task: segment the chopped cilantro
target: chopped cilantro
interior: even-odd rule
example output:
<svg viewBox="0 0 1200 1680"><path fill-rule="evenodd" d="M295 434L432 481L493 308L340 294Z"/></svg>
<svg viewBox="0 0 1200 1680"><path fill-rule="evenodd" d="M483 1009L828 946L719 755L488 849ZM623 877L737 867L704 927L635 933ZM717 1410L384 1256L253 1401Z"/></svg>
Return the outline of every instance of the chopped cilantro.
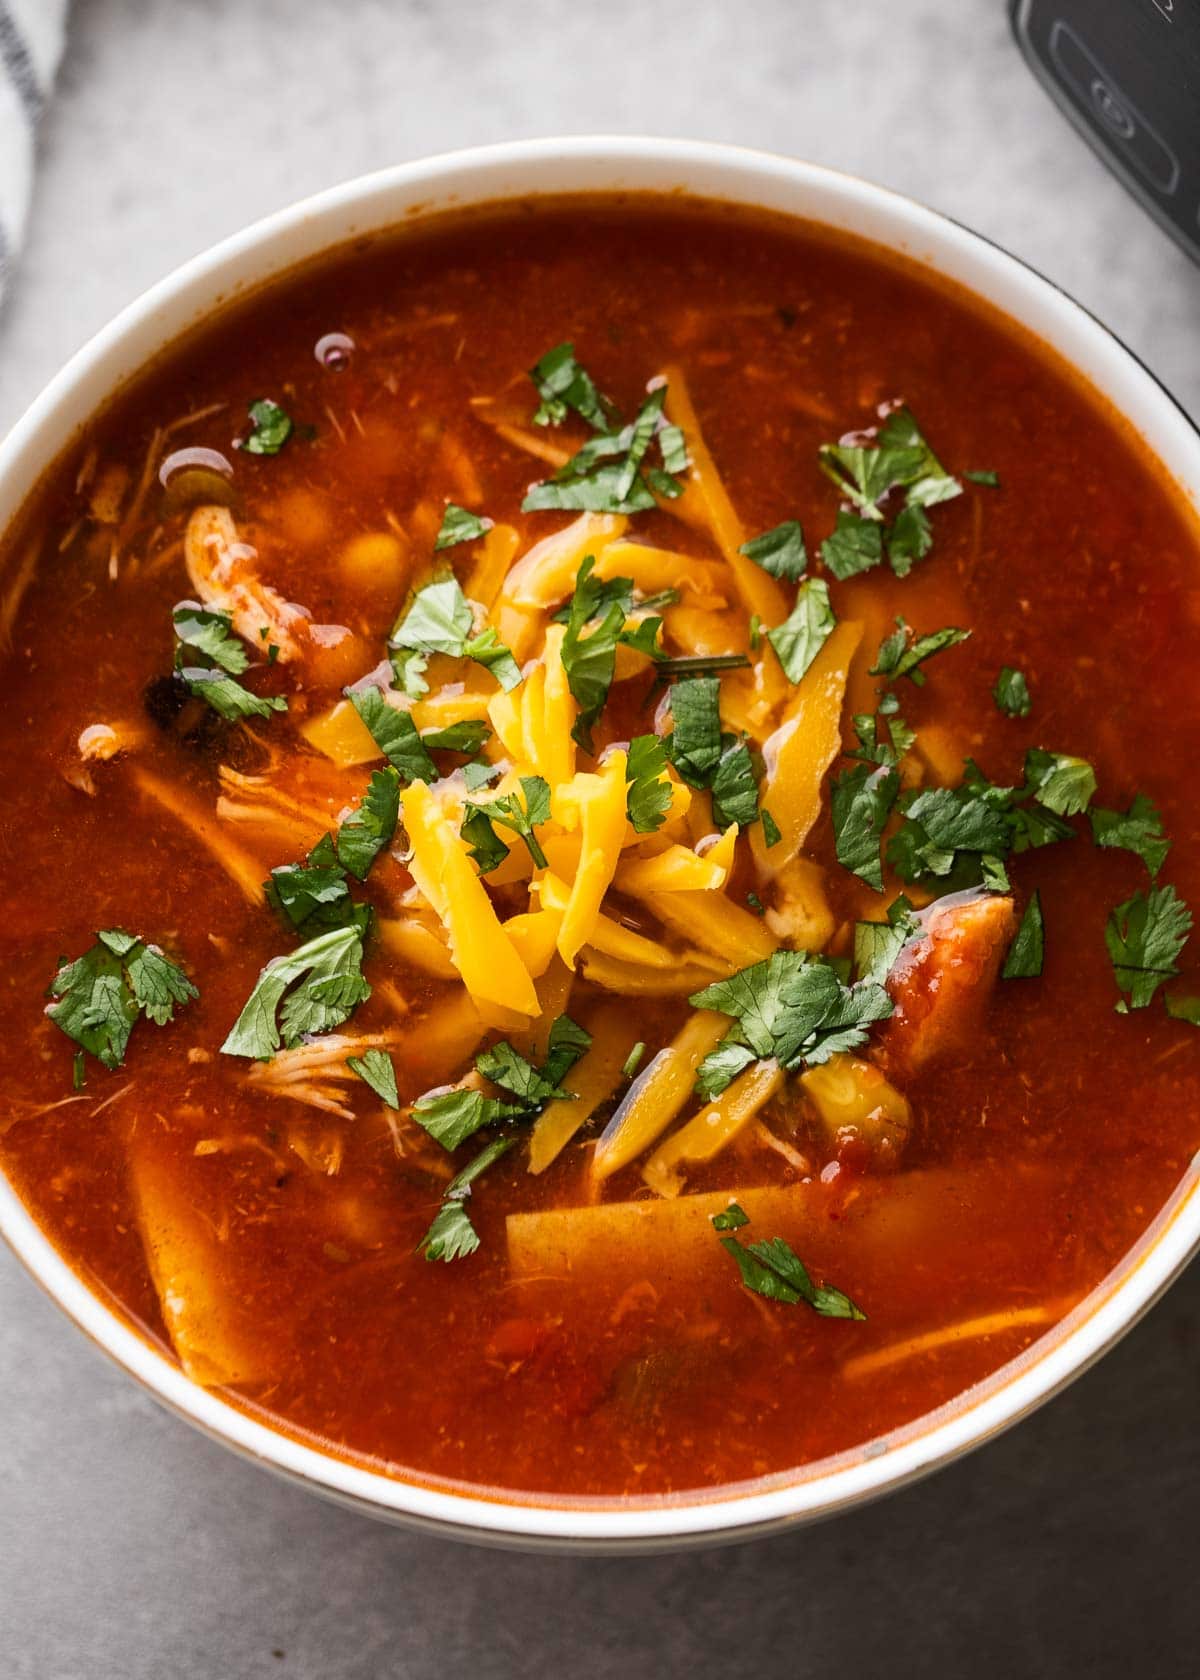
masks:
<svg viewBox="0 0 1200 1680"><path fill-rule="evenodd" d="M122 1065L132 1028L141 1013L160 1026L172 1021L175 1008L200 995L183 970L164 956L159 948L118 928L97 932L96 943L75 961L62 963L51 981L47 995L56 1000L45 1009L49 1018L70 1038L112 1070ZM81 1064L76 1057L77 1089Z"/></svg>
<svg viewBox="0 0 1200 1680"><path fill-rule="evenodd" d="M423 731L420 737L423 746L429 751L446 751L474 755L478 754L491 736L491 728L481 720L463 720L443 728Z"/></svg>
<svg viewBox="0 0 1200 1680"><path fill-rule="evenodd" d="M511 653L490 625L473 635L474 611L453 574L432 580L416 592L404 616L397 622L388 643L397 686L413 698L429 691L423 674L430 654L437 653L471 659L486 666L505 690L512 690L522 679Z"/></svg>
<svg viewBox="0 0 1200 1680"><path fill-rule="evenodd" d="M185 647L196 650L216 667L231 675L239 675L248 668L249 658L241 641L233 632L231 615L223 612L206 609L194 602L186 600L177 604L173 610L173 622L177 641Z"/></svg>
<svg viewBox="0 0 1200 1680"><path fill-rule="evenodd" d="M798 582L806 572L808 560L802 528L798 520L790 519L740 546L739 552L749 558L770 575L785 581Z"/></svg>
<svg viewBox="0 0 1200 1680"><path fill-rule="evenodd" d="M376 1048L369 1048L359 1057L347 1057L347 1066L364 1081L375 1094L390 1108L398 1109L400 1105L395 1068L391 1057L386 1051Z"/></svg>
<svg viewBox="0 0 1200 1680"><path fill-rule="evenodd" d="M485 519L450 501L446 506L441 525L434 544L435 551L439 552L462 543L480 538L491 528L492 521Z"/></svg>
<svg viewBox="0 0 1200 1680"><path fill-rule="evenodd" d="M877 891L883 888L880 843L885 825L900 791L900 780L896 769L882 764L874 768L866 763L837 775L832 782L831 803L836 852L840 862Z"/></svg>
<svg viewBox="0 0 1200 1680"><path fill-rule="evenodd" d="M835 531L821 544L821 556L826 567L837 580L842 581L871 569L880 564L883 554L883 542L880 525L861 514L845 509L838 511Z"/></svg>
<svg viewBox="0 0 1200 1680"><path fill-rule="evenodd" d="M761 1241L745 1246L733 1237L721 1237L721 1245L732 1255L738 1266L742 1282L747 1288L769 1300L791 1305L805 1303L821 1316L865 1321L865 1314L842 1292L832 1287L815 1285L800 1259L782 1237ZM714 1217L714 1226L722 1216Z"/></svg>
<svg viewBox="0 0 1200 1680"><path fill-rule="evenodd" d="M522 511L565 509L630 514L655 508L655 493L673 498L682 492L669 464L687 460L679 429L666 424L663 415L667 387L663 384L650 391L633 422L622 427L614 416L609 429L597 429L580 450L548 479L532 486L522 502ZM645 467L648 451L657 439L663 467Z"/></svg>
<svg viewBox="0 0 1200 1680"><path fill-rule="evenodd" d="M294 428L292 419L282 407L271 399L261 398L248 404L248 414L253 428L245 438L235 441L235 446L245 452L262 456L277 455L292 435Z"/></svg>
<svg viewBox="0 0 1200 1680"><path fill-rule="evenodd" d="M1129 811L1125 813L1093 807L1088 812L1094 843L1101 847L1128 850L1143 859L1152 879L1156 877L1172 844L1163 834L1160 815L1154 804L1145 795L1138 793L1133 799Z"/></svg>
<svg viewBox="0 0 1200 1680"><path fill-rule="evenodd" d="M693 1007L711 1009L733 1016L734 1024L721 1044L699 1067L706 1095L724 1088L741 1066L757 1058L773 1057L785 1068L820 1064L837 1052L856 1048L866 1040L868 1025L892 1015L892 1003L880 986L870 982L847 988L827 964L810 960L805 952L781 951L707 987L690 998ZM713 1082L714 1057L719 1058L720 1083Z"/></svg>
<svg viewBox="0 0 1200 1680"><path fill-rule="evenodd" d="M1036 795L1039 803L1055 814L1062 817L1080 814L1086 810L1096 790L1096 778L1093 768L1086 760L1066 754L1048 752L1035 747L1026 754L1025 765L1026 790Z"/></svg>
<svg viewBox="0 0 1200 1680"><path fill-rule="evenodd" d="M1042 973L1044 958L1044 922L1039 893L1035 890L1027 905L1003 966L1002 975L1004 979L1037 977Z"/></svg>
<svg viewBox="0 0 1200 1680"><path fill-rule="evenodd" d="M890 413L871 446L823 445L820 451L820 466L842 494L866 516L878 521L883 518L879 503L894 490L904 489L905 506L927 507L962 494L960 482L945 471L922 434L911 412L903 406Z"/></svg>
<svg viewBox="0 0 1200 1680"><path fill-rule="evenodd" d="M929 519L924 507L914 503L903 508L886 532L885 539L889 562L896 576L902 578L908 576L914 564L927 555L932 546L932 533Z"/></svg>
<svg viewBox="0 0 1200 1680"><path fill-rule="evenodd" d="M524 800L514 792L482 805L468 802L465 808L461 833L471 844L471 855L479 865L480 873L488 873L504 860L509 848L495 834L493 825L497 823L516 832L524 842L536 868L547 868L547 860L535 833L535 827L550 819L551 798L549 784L541 776L524 776L519 779Z"/></svg>
<svg viewBox="0 0 1200 1680"><path fill-rule="evenodd" d="M823 578L809 577L800 584L795 605L789 617L780 625L767 631L767 638L774 649L790 682L798 683L813 663L837 623L829 600L828 585Z"/></svg>
<svg viewBox="0 0 1200 1680"><path fill-rule="evenodd" d="M1104 934L1118 989L1128 996L1128 1005L1123 1000L1117 1006L1119 1012L1148 1006L1160 984L1179 973L1176 962L1188 938L1192 925L1191 911L1172 886L1151 888L1148 894L1139 892L1110 912Z"/></svg>
<svg viewBox="0 0 1200 1680"><path fill-rule="evenodd" d="M664 743L667 756L681 779L695 789L709 786L721 757L721 732L719 708L719 680L711 676L686 677L675 683L671 691L672 731Z"/></svg>
<svg viewBox="0 0 1200 1680"><path fill-rule="evenodd" d="M748 668L751 662L745 653L717 655L696 655L660 658L656 663L655 672L656 684L664 685L684 678L701 675L710 675L727 670Z"/></svg>
<svg viewBox="0 0 1200 1680"><path fill-rule="evenodd" d="M519 1117L523 1111L521 1105L487 1097L477 1089L466 1087L425 1094L413 1105L412 1116L428 1134L449 1151L457 1149L466 1139L485 1127Z"/></svg>
<svg viewBox="0 0 1200 1680"><path fill-rule="evenodd" d="M890 685L907 676L917 686L924 685L925 673L918 668L936 654L969 638L972 632L950 626L914 639L903 617L896 619L897 628L880 645L876 664L870 668L870 674L883 676Z"/></svg>
<svg viewBox="0 0 1200 1680"><path fill-rule="evenodd" d="M993 469L970 469L963 472L963 477L974 483L982 486L999 488L1000 482L998 472Z"/></svg>
<svg viewBox="0 0 1200 1680"><path fill-rule="evenodd" d="M854 953L854 970L857 980L883 984L905 946L923 936L923 928L907 898L900 894L889 907L886 921L858 921L855 926Z"/></svg>
<svg viewBox="0 0 1200 1680"><path fill-rule="evenodd" d="M373 773L361 801L339 827L336 838L336 854L341 865L360 881L364 880L375 858L392 841L399 815L399 776L395 769L390 766Z"/></svg>
<svg viewBox="0 0 1200 1680"><path fill-rule="evenodd" d="M1167 1015L1173 1019L1181 1020L1194 1026L1200 1026L1200 997L1188 996L1175 996L1164 993L1164 1002Z"/></svg>
<svg viewBox="0 0 1200 1680"><path fill-rule="evenodd" d="M511 1137L492 1140L453 1180L447 1188L437 1215L418 1247L428 1261L440 1260L449 1262L476 1252L480 1240L464 1207L476 1179L510 1149L517 1139Z"/></svg>
<svg viewBox="0 0 1200 1680"><path fill-rule="evenodd" d="M226 721L238 721L252 717L269 717L272 713L287 710L287 699L281 696L261 697L250 692L233 677L217 669L181 665L177 668L179 676L193 696L202 699Z"/></svg>
<svg viewBox="0 0 1200 1680"><path fill-rule="evenodd" d="M1017 718L1028 716L1031 710L1031 700L1025 676L1019 669L1005 666L999 672L993 691L995 702L1000 711L1010 717Z"/></svg>
<svg viewBox="0 0 1200 1680"><path fill-rule="evenodd" d="M855 714L852 719L859 745L849 756L870 765L897 765L912 746L916 738L916 734L892 706L885 715L886 739L879 729L876 717L872 714ZM886 713L881 702L880 713Z"/></svg>
<svg viewBox="0 0 1200 1680"><path fill-rule="evenodd" d="M760 819L762 824L764 843L768 849L774 847L782 838L782 834L775 820L769 811L764 806L760 811Z"/></svg>
<svg viewBox="0 0 1200 1680"><path fill-rule="evenodd" d="M354 925L364 932L371 913L369 906L354 903L346 881L346 872L337 859L333 841L327 833L313 848L304 864L283 865L272 870L270 880L265 884L268 901L280 911L293 929L306 927L310 933L317 929Z"/></svg>
<svg viewBox="0 0 1200 1680"><path fill-rule="evenodd" d="M573 410L597 431L606 431L615 415L611 404L601 395L591 377L575 358L573 343L564 342L542 356L530 373L542 402L533 417L534 423L542 426L562 424L569 410Z"/></svg>
<svg viewBox="0 0 1200 1680"><path fill-rule="evenodd" d="M765 907L762 900L758 894L752 890L746 893L746 904L754 913L760 917L764 917L766 913Z"/></svg>
<svg viewBox="0 0 1200 1680"><path fill-rule="evenodd" d="M671 785L665 774L667 761L664 741L652 734L642 734L630 740L627 763L627 815L636 833L652 833L660 827L672 803Z"/></svg>
<svg viewBox="0 0 1200 1680"><path fill-rule="evenodd" d="M463 778L468 792L475 792L496 780L503 772L503 767L499 764L494 764L479 760L473 760L462 767Z"/></svg>
<svg viewBox="0 0 1200 1680"><path fill-rule="evenodd" d="M382 753L386 756L405 784L419 781L431 783L438 779L438 772L408 711L390 704L378 687L345 690L358 715Z"/></svg>
<svg viewBox="0 0 1200 1680"><path fill-rule="evenodd" d="M722 1231L735 1230L749 1223L749 1217L737 1202L731 1202L726 1209L710 1217L715 1230Z"/></svg>
<svg viewBox="0 0 1200 1680"><path fill-rule="evenodd" d="M746 743L724 733L721 737L722 750L710 784L714 820L722 830L735 823L741 828L747 828L759 818L758 786L750 750Z"/></svg>
<svg viewBox="0 0 1200 1680"><path fill-rule="evenodd" d="M327 1032L345 1021L356 1006L370 996L371 989L361 974L363 947L361 931L352 925L323 932L288 954L271 959L262 969L248 999L221 1048L221 1053L269 1061L282 1043L291 1049L309 1035Z"/></svg>
<svg viewBox="0 0 1200 1680"><path fill-rule="evenodd" d="M603 709L613 680L617 644L625 623L625 608L621 600L605 594L605 586L593 576L594 556L587 556L580 566L560 655L570 691L581 710L572 732L579 745L590 752L592 743L591 728ZM603 614L586 637L583 632L603 602Z"/></svg>

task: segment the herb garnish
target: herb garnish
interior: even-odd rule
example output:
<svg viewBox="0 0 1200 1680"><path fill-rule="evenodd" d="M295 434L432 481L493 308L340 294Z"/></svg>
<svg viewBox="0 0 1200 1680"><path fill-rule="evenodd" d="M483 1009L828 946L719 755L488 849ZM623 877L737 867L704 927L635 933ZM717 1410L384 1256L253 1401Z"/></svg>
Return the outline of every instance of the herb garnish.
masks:
<svg viewBox="0 0 1200 1680"><path fill-rule="evenodd" d="M248 668L249 660L242 642L233 633L231 615L204 608L193 601L182 601L172 610L176 638L175 670L192 695L203 699L228 722L251 717L265 717L287 709L287 699L281 696L263 697L254 694L235 679Z"/></svg>
<svg viewBox="0 0 1200 1680"><path fill-rule="evenodd" d="M1193 920L1189 909L1172 885L1151 888L1148 894L1140 892L1110 912L1105 929L1105 938L1118 989L1129 997L1115 1005L1119 1013L1148 1006L1160 984L1179 973L1176 962L1190 934Z"/></svg>
<svg viewBox="0 0 1200 1680"><path fill-rule="evenodd" d="M479 1238L466 1211L465 1205L476 1179L510 1149L517 1140L513 1137L501 1137L493 1140L453 1179L447 1188L438 1212L418 1248L427 1261L452 1261L475 1252L479 1246Z"/></svg>
<svg viewBox="0 0 1200 1680"><path fill-rule="evenodd" d="M364 1081L375 1094L391 1109L399 1109L400 1105L395 1067L390 1055L382 1049L370 1048L360 1057L347 1057L347 1066Z"/></svg>
<svg viewBox="0 0 1200 1680"><path fill-rule="evenodd" d="M823 563L836 579L842 581L871 569L880 564L883 556L883 537L880 525L861 514L845 509L838 511L835 531L822 542L820 551Z"/></svg>
<svg viewBox="0 0 1200 1680"><path fill-rule="evenodd" d="M1025 676L1019 669L1005 666L999 672L993 691L995 702L1000 711L1010 717L1019 718L1028 716L1031 710L1031 700Z"/></svg>
<svg viewBox="0 0 1200 1680"><path fill-rule="evenodd" d="M835 775L831 787L831 807L837 857L842 864L879 892L883 888L880 843L884 828L901 788L898 771L886 764L877 765L861 764Z"/></svg>
<svg viewBox="0 0 1200 1680"><path fill-rule="evenodd" d="M400 707L391 705L377 686L344 691L378 747L406 785L418 780L431 783L438 779L438 772L409 712Z"/></svg>
<svg viewBox="0 0 1200 1680"><path fill-rule="evenodd" d="M870 668L870 674L883 676L890 686L906 676L919 688L926 680L925 674L919 667L936 654L969 638L972 632L950 626L915 638L903 617L896 617L897 628L880 644L876 664Z"/></svg>
<svg viewBox="0 0 1200 1680"><path fill-rule="evenodd" d="M235 440L235 447L247 453L263 456L277 455L293 434L294 428L292 419L282 407L271 399L261 398L248 404L248 413L253 428L246 438Z"/></svg>
<svg viewBox="0 0 1200 1680"><path fill-rule="evenodd" d="M773 1058L788 1069L825 1062L836 1052L855 1049L866 1041L868 1025L890 1017L894 1005L880 986L870 981L847 988L829 965L800 951L781 951L701 990L689 999L693 1007L716 1010L734 1017L734 1026L698 1069L697 1090L707 1098L721 1092L742 1069L758 1058Z"/></svg>
<svg viewBox="0 0 1200 1680"><path fill-rule="evenodd" d="M1038 977L1042 973L1044 958L1044 922L1039 893L1035 890L1026 907L1002 969L1002 979Z"/></svg>
<svg viewBox="0 0 1200 1680"><path fill-rule="evenodd" d="M831 1287L814 1285L806 1268L787 1242L778 1237L745 1245L732 1236L721 1238L721 1245L732 1255L738 1266L743 1284L752 1291L770 1300L792 1305L803 1302L822 1316L863 1321L866 1315L842 1292ZM749 1217L735 1201L726 1210L710 1217L715 1230L724 1231L738 1229L749 1223Z"/></svg>
<svg viewBox="0 0 1200 1680"><path fill-rule="evenodd" d="M1139 793L1134 798L1127 813L1093 807L1088 811L1094 843L1100 847L1124 849L1136 854L1144 861L1152 879L1156 877L1172 844L1164 835L1158 810L1147 797Z"/></svg>
<svg viewBox="0 0 1200 1680"><path fill-rule="evenodd" d="M475 540L485 535L492 526L493 521L481 517L451 501L446 506L442 521L434 544L435 552L440 552L464 542Z"/></svg>
<svg viewBox="0 0 1200 1680"><path fill-rule="evenodd" d="M829 601L828 585L823 578L809 577L801 582L792 612L782 624L767 630L766 634L790 682L798 683L809 669L835 627L837 622Z"/></svg>
<svg viewBox="0 0 1200 1680"><path fill-rule="evenodd" d="M413 1105L413 1118L450 1152L456 1149L468 1138L487 1126L510 1121L531 1122L551 1100L574 1100L574 1094L561 1088L561 1081L590 1046L592 1037L567 1015L560 1015L551 1026L545 1063L540 1069L503 1040L476 1056L477 1071L509 1095L510 1100L494 1098L471 1086L455 1087L445 1091L426 1094Z"/></svg>
<svg viewBox="0 0 1200 1680"><path fill-rule="evenodd" d="M616 410L600 393L591 377L575 358L573 342L564 342L543 355L530 373L542 402L533 417L534 423L541 426L561 424L572 409L597 431L606 431L616 417Z"/></svg>
<svg viewBox="0 0 1200 1680"><path fill-rule="evenodd" d="M165 957L158 947L118 928L97 932L95 944L79 958L61 964L46 993L56 1001L46 1007L46 1014L66 1035L112 1070L122 1065L133 1026L141 1013L161 1027L174 1019L174 1008L200 995L182 969ZM82 1062L76 1057L76 1088L81 1082Z"/></svg>
<svg viewBox="0 0 1200 1680"><path fill-rule="evenodd" d="M661 826L672 803L671 785L665 775L667 760L665 745L660 738L652 734L642 734L630 740L627 762L627 814L634 831L641 834L654 832Z"/></svg>
<svg viewBox="0 0 1200 1680"><path fill-rule="evenodd" d="M373 772L362 799L338 829L335 843L338 860L357 880L364 881L374 860L393 838L398 821L400 779L396 770L391 766Z"/></svg>
<svg viewBox="0 0 1200 1680"><path fill-rule="evenodd" d="M477 863L481 875L489 873L505 860L510 849L495 833L494 824L498 823L518 834L524 843L536 868L547 868L547 860L535 832L535 827L549 820L551 808L551 791L548 783L540 775L519 778L524 802L515 791L484 804L469 802L464 806L464 817L460 832L470 845L470 855Z"/></svg>
<svg viewBox="0 0 1200 1680"><path fill-rule="evenodd" d="M309 1035L327 1032L346 1020L356 1005L370 996L371 989L360 972L363 953L362 933L356 926L347 926L323 932L290 953L271 959L262 969L248 999L220 1050L225 1054L269 1061L282 1044L291 1049Z"/></svg>
<svg viewBox="0 0 1200 1680"><path fill-rule="evenodd" d="M455 578L449 575L432 580L416 592L406 612L395 626L388 644L397 686L414 699L429 691L424 675L429 656L434 653L471 659L485 666L507 692L521 682L521 673L510 651L500 640L490 624L474 634L474 611Z"/></svg>
<svg viewBox="0 0 1200 1680"><path fill-rule="evenodd" d="M924 930L905 895L899 895L888 908L886 921L858 921L855 926L854 953L854 972L857 979L883 984L905 946L923 936Z"/></svg>
<svg viewBox="0 0 1200 1680"><path fill-rule="evenodd" d="M802 578L807 569L808 560L802 528L798 520L790 519L741 545L739 552L748 557L770 575L782 580L796 582Z"/></svg>
<svg viewBox="0 0 1200 1680"><path fill-rule="evenodd" d="M346 880L346 870L338 861L333 840L327 833L312 849L305 863L284 865L273 869L265 888L268 901L281 912L293 929L306 928L311 932L319 928L354 926L364 933L371 917L370 906L353 901Z"/></svg>

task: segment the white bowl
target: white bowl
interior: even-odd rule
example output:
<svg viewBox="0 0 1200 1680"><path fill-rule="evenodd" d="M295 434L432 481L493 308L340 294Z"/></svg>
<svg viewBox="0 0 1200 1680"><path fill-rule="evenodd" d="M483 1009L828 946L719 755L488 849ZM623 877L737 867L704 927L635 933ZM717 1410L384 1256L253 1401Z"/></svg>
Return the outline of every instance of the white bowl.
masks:
<svg viewBox="0 0 1200 1680"><path fill-rule="evenodd" d="M131 305L71 360L0 446L0 528L9 521L88 416L155 354L222 303L336 244L439 211L510 198L613 190L676 191L788 213L865 237L934 269L979 295L1047 342L1135 427L1193 504L1200 504L1200 435L1157 382L1113 336L1054 286L997 247L924 207L861 181L783 158L717 145L629 137L515 142L396 167L341 186L266 219L182 267ZM56 1252L6 1180L0 1177L0 1231L37 1280L90 1338L165 1404L224 1444L315 1491L374 1515L474 1540L553 1550L633 1551L746 1538L843 1510L931 1471L1010 1426L1078 1375L1132 1326L1200 1246L1200 1156L1138 1244L1066 1320L1003 1369L947 1406L882 1439L788 1475L714 1491L641 1501L516 1499L437 1490L364 1469L290 1438L189 1381L172 1361L119 1319Z"/></svg>

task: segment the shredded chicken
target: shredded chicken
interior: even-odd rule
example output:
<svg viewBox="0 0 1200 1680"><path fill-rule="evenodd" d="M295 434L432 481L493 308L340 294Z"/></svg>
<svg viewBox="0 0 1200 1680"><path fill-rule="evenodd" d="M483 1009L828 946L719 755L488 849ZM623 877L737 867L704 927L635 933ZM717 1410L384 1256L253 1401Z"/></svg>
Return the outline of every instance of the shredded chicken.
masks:
<svg viewBox="0 0 1200 1680"><path fill-rule="evenodd" d="M255 571L256 551L240 540L235 522L227 508L213 504L197 507L189 519L185 540L185 556L189 580L204 605L228 613L237 632L254 648L276 647L278 663L287 663L302 656L307 642L308 618L302 608L285 600L277 591L260 579Z"/></svg>
<svg viewBox="0 0 1200 1680"><path fill-rule="evenodd" d="M398 1044L397 1034L384 1032L358 1035L328 1034L321 1038L278 1053L270 1062L252 1063L245 1073L246 1083L254 1090L273 1096L293 1100L349 1120L354 1118L354 1110L344 1101L343 1088L358 1083L358 1077L348 1065L349 1057L360 1057L365 1050L373 1048L392 1049Z"/></svg>

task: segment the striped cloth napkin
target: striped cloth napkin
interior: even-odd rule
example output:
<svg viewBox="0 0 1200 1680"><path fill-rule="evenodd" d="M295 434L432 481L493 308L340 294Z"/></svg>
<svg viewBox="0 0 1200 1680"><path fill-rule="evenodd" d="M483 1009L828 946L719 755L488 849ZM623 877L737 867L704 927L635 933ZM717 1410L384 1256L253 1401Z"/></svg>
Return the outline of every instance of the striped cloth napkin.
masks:
<svg viewBox="0 0 1200 1680"><path fill-rule="evenodd" d="M67 0L0 0L0 298L2 302L24 230L30 197L34 161L36 124L51 90L62 48Z"/></svg>

